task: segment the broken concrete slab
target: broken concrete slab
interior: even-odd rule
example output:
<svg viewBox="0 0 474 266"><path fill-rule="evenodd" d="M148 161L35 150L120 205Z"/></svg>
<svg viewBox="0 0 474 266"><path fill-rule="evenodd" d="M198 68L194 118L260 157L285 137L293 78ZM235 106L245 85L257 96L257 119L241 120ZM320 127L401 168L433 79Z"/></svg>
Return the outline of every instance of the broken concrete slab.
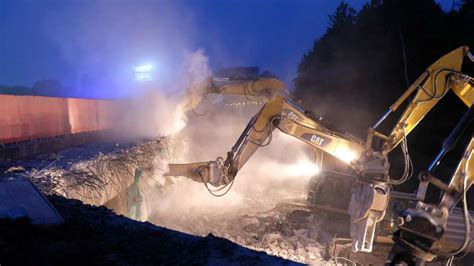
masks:
<svg viewBox="0 0 474 266"><path fill-rule="evenodd" d="M0 219L10 219L14 220L24 218L29 218L32 224L49 226L62 224L63 220L61 216L57 211L41 193L36 188L28 179L4 179L0 181Z"/></svg>

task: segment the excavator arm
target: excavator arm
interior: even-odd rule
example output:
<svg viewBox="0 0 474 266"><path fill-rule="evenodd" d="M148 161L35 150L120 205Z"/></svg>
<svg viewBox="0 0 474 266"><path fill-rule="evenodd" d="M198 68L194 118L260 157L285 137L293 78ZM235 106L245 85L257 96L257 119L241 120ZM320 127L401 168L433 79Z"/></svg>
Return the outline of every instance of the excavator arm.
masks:
<svg viewBox="0 0 474 266"><path fill-rule="evenodd" d="M474 181L474 136L473 136L464 153L452 177L448 186L449 188L448 193L445 194L442 199L440 205L449 209L452 210L455 206L461 199L465 190L467 190L473 185Z"/></svg>
<svg viewBox="0 0 474 266"><path fill-rule="evenodd" d="M210 77L202 83L189 89L188 88L186 97L187 101L185 109L188 110L192 109L193 111L201 102L203 97L206 95L214 94L216 98L219 94L231 95L237 95L244 96L251 100L258 99L262 99L268 101L278 96L289 96L288 90L286 84L282 81L276 78L253 77L249 78L231 77Z"/></svg>
<svg viewBox="0 0 474 266"><path fill-rule="evenodd" d="M453 257L469 248L472 236L471 221L467 203L467 192L474 183L474 137L470 131L471 138L450 180L449 184L446 184L431 174L431 170L419 174L420 182L417 193L417 202L416 207L406 209L399 215L399 224L398 229L394 235L393 239L395 243L389 256L389 261L396 264L401 262L414 264L418 262L432 261L436 256ZM464 230L465 234L463 243L459 246L451 242L449 238L445 236L448 224L448 217L456 205L461 199L463 202L463 210ZM474 118L474 106L471 106L445 141L444 141L442 150L448 151L454 147L459 138L472 122ZM425 197L429 183L441 190L443 196L438 204L433 204L425 202ZM437 165L441 159L437 157L432 164ZM459 230L459 228L454 228L454 230Z"/></svg>
<svg viewBox="0 0 474 266"><path fill-rule="evenodd" d="M277 96L284 96L288 95L287 87L285 83L279 79L273 78L264 78L258 77L256 78L211 78L209 81L210 86L208 88L207 93L228 94L239 95L251 97L259 96L271 99Z"/></svg>
<svg viewBox="0 0 474 266"><path fill-rule="evenodd" d="M412 97L406 108L388 136L378 133L384 140L382 151L387 153L393 150L418 124L433 107L451 90L469 107L474 103L474 79L460 71L465 55L474 61L474 57L469 51L468 46L462 46L443 56L430 66L427 69L391 106L381 119L374 125L373 129L376 129L389 114L396 111L411 95ZM369 133L369 138L373 135Z"/></svg>
<svg viewBox="0 0 474 266"><path fill-rule="evenodd" d="M326 125L314 114L306 111L290 100L281 97L277 97L263 106L261 110L251 119L235 144L227 154L226 159L218 158L214 161L188 164L169 164L169 171L164 175L173 176L185 176L193 180L216 186L225 186L233 182L238 172L246 163L259 147L268 145L271 141L272 133L275 128L306 143L312 147L319 149L334 156L349 165L357 173L362 182L353 190L356 195L351 202L351 233L353 241L353 247L354 251L371 252L377 223L383 219L389 198L389 191L387 183L389 165L385 156L370 151L371 156L367 156L367 148L363 142L349 135L338 132Z"/></svg>
<svg viewBox="0 0 474 266"><path fill-rule="evenodd" d="M228 153L226 160L220 160L226 170L222 171L207 171L201 174L210 174L217 173L225 175L218 178L209 176L204 176L197 181L212 181L211 185L220 185L224 183L232 181L240 170L255 152L259 147L268 145L271 140L272 133L276 127L285 133L303 141L313 147L317 148L338 158L358 171L357 162L364 153L366 149L364 143L349 135L343 134L333 130L327 126L308 116L309 113L290 100L281 97L277 97L263 106L261 110L251 119L237 141ZM210 162L198 163L179 165L170 165L170 170L168 175L184 175L196 181L196 170L209 163ZM385 169L379 173L382 176L386 174ZM219 162L219 160L213 162Z"/></svg>

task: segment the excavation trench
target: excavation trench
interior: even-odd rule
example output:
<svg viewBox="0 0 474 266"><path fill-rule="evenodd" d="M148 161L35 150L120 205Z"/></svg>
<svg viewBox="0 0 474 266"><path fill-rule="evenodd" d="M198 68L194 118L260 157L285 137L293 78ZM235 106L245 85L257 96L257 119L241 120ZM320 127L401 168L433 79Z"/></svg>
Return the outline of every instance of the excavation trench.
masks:
<svg viewBox="0 0 474 266"><path fill-rule="evenodd" d="M330 217L323 213L303 208L296 208L287 202L304 202L306 189L301 183L289 182L285 179L269 178L270 182L259 182L263 175L251 166L251 171L243 172L235 187L226 196L217 198L210 195L204 185L184 178L164 178L162 174L167 162L194 160L192 142L185 138L165 138L158 141L151 141L129 144L108 144L113 147L107 151L94 151L91 156L83 155L84 151L94 149L88 146L77 149L71 149L37 160L37 166L23 172L46 194L58 194L94 205L104 205L125 216L194 235L203 236L210 234L226 238L242 246L295 261L306 263L320 264L326 261L327 246L334 238L331 226L340 223L342 227L345 220L335 217ZM349 248L343 246L336 252L347 257ZM371 256L375 263L385 256Z"/></svg>

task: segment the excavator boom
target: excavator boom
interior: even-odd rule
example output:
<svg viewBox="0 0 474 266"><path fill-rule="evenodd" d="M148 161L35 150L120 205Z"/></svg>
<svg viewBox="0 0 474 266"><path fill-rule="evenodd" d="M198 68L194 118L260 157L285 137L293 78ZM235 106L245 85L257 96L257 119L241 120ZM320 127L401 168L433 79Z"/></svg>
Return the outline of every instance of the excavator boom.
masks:
<svg viewBox="0 0 474 266"><path fill-rule="evenodd" d="M325 125L309 117L303 109L290 100L278 97L265 104L262 108L250 121L235 144L229 152L227 158L224 162L229 169L228 173L231 181L238 172L259 147L267 145L271 140L271 135L276 127L285 133L303 141L313 147L321 150L338 158L356 170L358 170L356 161L363 155L366 149L363 142L349 135L340 133L329 128ZM197 166L203 166L205 163L190 164L186 167L180 167L179 173L171 170L179 168L170 167L170 171L167 175L182 175L190 177L195 177L196 171L192 169ZM381 176L385 175L387 169L382 169Z"/></svg>
<svg viewBox="0 0 474 266"><path fill-rule="evenodd" d="M397 110L408 97L415 93L408 104L403 113L386 139L383 145L383 151L387 153L394 149L418 124L433 107L451 90L469 107L474 103L474 80L469 76L460 72L464 57L467 56L472 60L474 57L471 55L467 46L462 46L443 56L430 66L426 70L390 107L387 113L375 124L374 128L378 127L388 114Z"/></svg>
<svg viewBox="0 0 474 266"><path fill-rule="evenodd" d="M254 100L259 99L264 101L268 101L279 96L289 97L288 89L285 83L277 78L255 77L247 78L225 77L210 77L198 86L195 86L187 90L187 93L186 97L187 101L185 108L187 110L194 110L201 102L203 97L207 95L213 94L215 95L214 102L218 95L235 95L244 96L250 100ZM202 114L206 114L209 112L205 112Z"/></svg>

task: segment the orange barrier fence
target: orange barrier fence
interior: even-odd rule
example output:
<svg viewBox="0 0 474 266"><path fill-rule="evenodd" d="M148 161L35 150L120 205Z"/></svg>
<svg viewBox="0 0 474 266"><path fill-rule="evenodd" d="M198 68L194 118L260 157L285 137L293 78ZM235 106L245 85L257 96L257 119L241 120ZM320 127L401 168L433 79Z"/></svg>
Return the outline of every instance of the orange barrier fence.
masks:
<svg viewBox="0 0 474 266"><path fill-rule="evenodd" d="M115 122L119 112L119 101L66 98L62 98L35 96L0 95L0 143L8 143L39 138L65 135L113 128Z"/></svg>

